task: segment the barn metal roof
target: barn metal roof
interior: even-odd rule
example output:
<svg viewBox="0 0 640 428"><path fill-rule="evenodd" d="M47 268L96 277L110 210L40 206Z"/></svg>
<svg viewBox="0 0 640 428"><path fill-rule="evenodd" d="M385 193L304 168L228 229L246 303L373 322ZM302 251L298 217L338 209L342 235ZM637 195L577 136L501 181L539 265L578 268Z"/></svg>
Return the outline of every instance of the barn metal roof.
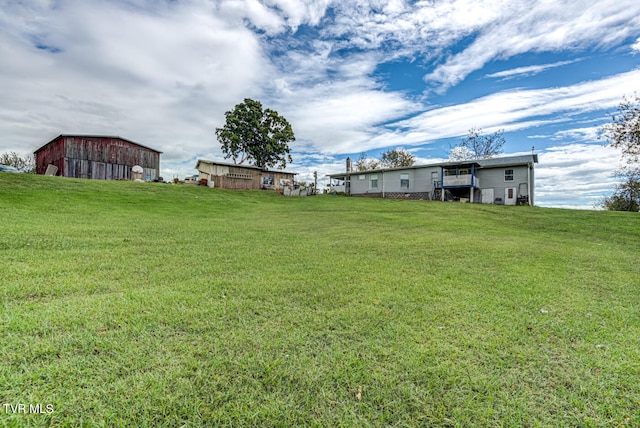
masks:
<svg viewBox="0 0 640 428"><path fill-rule="evenodd" d="M130 143L151 151L162 154L162 152L141 144L125 138L119 136L99 135L70 134L61 134L50 141L34 151L34 153L37 153L48 145L62 138L72 137L73 138L85 138L118 139Z"/></svg>
<svg viewBox="0 0 640 428"><path fill-rule="evenodd" d="M215 165L227 166L232 167L250 169L268 172L273 172L296 175L299 173L280 170L267 170L257 166L251 165L238 164L206 160L202 159L198 159L195 168L197 170L200 163L205 163Z"/></svg>

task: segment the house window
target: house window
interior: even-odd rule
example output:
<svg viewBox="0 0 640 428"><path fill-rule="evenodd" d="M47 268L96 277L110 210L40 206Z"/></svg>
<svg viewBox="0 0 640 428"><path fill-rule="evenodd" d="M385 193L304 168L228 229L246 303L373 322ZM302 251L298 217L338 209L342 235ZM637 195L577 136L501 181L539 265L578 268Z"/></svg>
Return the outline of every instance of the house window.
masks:
<svg viewBox="0 0 640 428"><path fill-rule="evenodd" d="M457 169L447 169L444 171L444 175L447 176L454 176L467 175L471 174L471 170L468 168L461 168Z"/></svg>
<svg viewBox="0 0 640 428"><path fill-rule="evenodd" d="M364 174L360 175L358 175L358 179L361 180L365 180L365 178L366 178Z"/></svg>
<svg viewBox="0 0 640 428"><path fill-rule="evenodd" d="M435 187L436 186L441 182L440 181L440 175L438 171L432 171L431 174L431 180Z"/></svg>
<svg viewBox="0 0 640 428"><path fill-rule="evenodd" d="M370 176L370 188L374 189L375 187L377 190L378 186L378 176L377 174L373 174L371 175Z"/></svg>
<svg viewBox="0 0 640 428"><path fill-rule="evenodd" d="M512 169L506 169L505 172L505 182L509 182L514 181L514 170Z"/></svg>
<svg viewBox="0 0 640 428"><path fill-rule="evenodd" d="M409 174L401 174L400 177L400 185L401 189L409 189Z"/></svg>

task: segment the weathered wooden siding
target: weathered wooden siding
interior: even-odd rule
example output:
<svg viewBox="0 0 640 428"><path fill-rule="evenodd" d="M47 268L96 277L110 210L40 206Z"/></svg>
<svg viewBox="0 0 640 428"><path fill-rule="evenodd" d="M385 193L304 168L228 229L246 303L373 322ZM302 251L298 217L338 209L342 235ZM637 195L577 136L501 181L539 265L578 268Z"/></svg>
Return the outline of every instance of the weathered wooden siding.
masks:
<svg viewBox="0 0 640 428"><path fill-rule="evenodd" d="M77 159L131 166L135 165L139 165L144 168L159 169L159 153L117 138L99 137L65 137L65 157L71 159Z"/></svg>
<svg viewBox="0 0 640 428"><path fill-rule="evenodd" d="M66 177L96 179L132 179L131 168L135 165L140 165L144 169L143 178L149 180L158 178L159 170L160 152L153 150L121 138L115 137L89 136L68 136L62 135L41 148L36 153L37 172L43 174L48 164L52 163L58 167L61 175Z"/></svg>
<svg viewBox="0 0 640 428"><path fill-rule="evenodd" d="M211 176L220 176L225 175L229 173L229 166L203 163L200 166L200 170L199 172L207 174Z"/></svg>
<svg viewBox="0 0 640 428"><path fill-rule="evenodd" d="M132 167L127 165L115 164L85 160L73 159L65 159L64 163L67 177L77 178L109 180L128 179L132 179L133 175L131 169ZM145 168L143 174L144 179L149 177L154 178L155 170Z"/></svg>
<svg viewBox="0 0 640 428"><path fill-rule="evenodd" d="M260 189L260 176L256 175L249 179L239 178L233 178L226 176L217 176L213 177L214 183L216 187L227 189L238 190L255 190Z"/></svg>
<svg viewBox="0 0 640 428"><path fill-rule="evenodd" d="M293 182L295 177L293 174L280 172L272 172L270 173L273 177L273 181L275 190L279 191L283 190L285 186L282 181L288 181Z"/></svg>
<svg viewBox="0 0 640 428"><path fill-rule="evenodd" d="M198 167L199 169L199 177L213 181L215 187L236 190L253 190L268 189L283 190L281 180L293 180L295 175L292 173L272 171L265 171L259 168L250 166L232 165L224 165L205 162L200 162Z"/></svg>
<svg viewBox="0 0 640 428"><path fill-rule="evenodd" d="M65 172L64 149L64 143L61 141L56 141L48 144L35 153L36 169L36 174L44 174L49 164L52 164L58 167L58 175L64 176Z"/></svg>

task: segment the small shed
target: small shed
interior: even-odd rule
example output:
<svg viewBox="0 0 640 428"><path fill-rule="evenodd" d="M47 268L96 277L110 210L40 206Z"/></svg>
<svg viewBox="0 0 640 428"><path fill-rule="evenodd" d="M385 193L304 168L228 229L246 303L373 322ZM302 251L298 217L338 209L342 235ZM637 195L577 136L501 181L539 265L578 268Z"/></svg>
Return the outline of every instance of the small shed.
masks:
<svg viewBox="0 0 640 428"><path fill-rule="evenodd" d="M66 135L62 134L50 141L35 151L36 170L37 174L44 174L49 165L55 165L58 169L60 175L65 177L95 179L112 180L133 178L132 168L137 164L143 168L142 178L148 180L158 179L160 170L159 165L161 152L124 138L115 136L75 135Z"/></svg>
<svg viewBox="0 0 640 428"><path fill-rule="evenodd" d="M254 166L225 163L205 160L197 160L196 168L199 174L199 179L206 179L208 183L211 187L216 187L239 190L261 189L274 190L282 192L285 186L293 183L296 173L277 170L269 170Z"/></svg>

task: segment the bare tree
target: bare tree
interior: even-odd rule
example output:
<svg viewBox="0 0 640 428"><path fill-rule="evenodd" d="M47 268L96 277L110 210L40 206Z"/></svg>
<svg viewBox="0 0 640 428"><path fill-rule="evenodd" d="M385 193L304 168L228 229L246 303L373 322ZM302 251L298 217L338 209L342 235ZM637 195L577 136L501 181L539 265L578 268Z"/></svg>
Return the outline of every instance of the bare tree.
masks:
<svg viewBox="0 0 640 428"><path fill-rule="evenodd" d="M618 107L618 112L612 115L612 122L603 126L602 130L609 146L619 149L621 149L623 157L628 164L637 163L640 159L640 97L636 92L632 98L623 97L623 100Z"/></svg>
<svg viewBox="0 0 640 428"><path fill-rule="evenodd" d="M458 146L451 147L449 153L449 161L462 161L472 159L474 155L472 151L466 147L462 145L456 145Z"/></svg>
<svg viewBox="0 0 640 428"><path fill-rule="evenodd" d="M458 145L451 148L449 154L451 160L472 160L492 158L502 153L502 148L506 141L503 134L505 130L501 129L489 135L483 135L481 128L471 128L468 133L467 137Z"/></svg>

